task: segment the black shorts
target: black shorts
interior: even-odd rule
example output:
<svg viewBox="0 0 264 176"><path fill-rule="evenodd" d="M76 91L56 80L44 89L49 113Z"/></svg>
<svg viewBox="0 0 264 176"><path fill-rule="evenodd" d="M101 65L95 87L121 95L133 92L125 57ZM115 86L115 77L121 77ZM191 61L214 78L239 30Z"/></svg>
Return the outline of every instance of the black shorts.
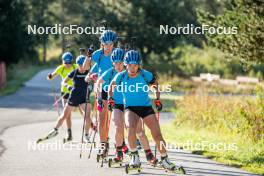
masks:
<svg viewBox="0 0 264 176"><path fill-rule="evenodd" d="M128 110L133 112L137 114L139 117L144 118L148 116L148 115L155 114L155 112L153 108L151 107L153 106L129 106L125 108L126 112Z"/></svg>
<svg viewBox="0 0 264 176"><path fill-rule="evenodd" d="M74 90L73 91L72 90L68 100L68 104L71 106L77 107L78 106L84 103L86 103L86 91L82 91ZM90 103L88 100L87 103Z"/></svg>
<svg viewBox="0 0 264 176"><path fill-rule="evenodd" d="M122 104L115 104L113 109L118 109L123 112L124 112L124 105Z"/></svg>
<svg viewBox="0 0 264 176"><path fill-rule="evenodd" d="M103 90L102 91L102 100L108 100L108 92L107 92Z"/></svg>
<svg viewBox="0 0 264 176"><path fill-rule="evenodd" d="M61 96L63 96L63 99L66 99L66 100L69 98L69 95L70 95L69 93L64 93L64 92L61 92ZM65 95L64 94L65 94ZM63 95L64 95L64 96Z"/></svg>

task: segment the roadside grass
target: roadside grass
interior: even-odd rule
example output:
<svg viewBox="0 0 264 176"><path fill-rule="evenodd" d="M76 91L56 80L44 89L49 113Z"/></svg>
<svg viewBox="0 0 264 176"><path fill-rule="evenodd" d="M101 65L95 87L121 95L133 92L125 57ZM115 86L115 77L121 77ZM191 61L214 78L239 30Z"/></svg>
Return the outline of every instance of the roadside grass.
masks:
<svg viewBox="0 0 264 176"><path fill-rule="evenodd" d="M264 88L259 86L255 90L256 97L238 97L216 96L208 96L207 94L199 95L187 95L181 100L177 102L177 108L174 107L175 119L172 123L162 125L162 132L167 142L191 151L196 154L200 154L225 164L243 169L255 173L264 174ZM151 140L149 130L146 131ZM216 148L220 145L220 149Z"/></svg>
<svg viewBox="0 0 264 176"><path fill-rule="evenodd" d="M7 71L7 79L6 77L7 82L5 86L4 87L0 89L0 96L7 95L14 93L22 86L23 86L23 83L27 81L31 78L38 72L41 70L49 67L49 65L40 65L36 64L24 63L20 62L20 63L8 66Z"/></svg>
<svg viewBox="0 0 264 176"><path fill-rule="evenodd" d="M259 174L264 174L264 140L260 140L258 143L253 142L246 137L242 137L238 135L234 135L229 133L217 133L209 130L201 129L195 129L191 126L187 125L182 125L176 126L175 123L169 123L161 126L162 133L169 147L170 146L175 146L178 148L182 148L192 152L192 153L205 156L209 158L233 167L241 168L248 171ZM149 131L147 129L147 136L151 139ZM221 150L216 150L217 147Z"/></svg>

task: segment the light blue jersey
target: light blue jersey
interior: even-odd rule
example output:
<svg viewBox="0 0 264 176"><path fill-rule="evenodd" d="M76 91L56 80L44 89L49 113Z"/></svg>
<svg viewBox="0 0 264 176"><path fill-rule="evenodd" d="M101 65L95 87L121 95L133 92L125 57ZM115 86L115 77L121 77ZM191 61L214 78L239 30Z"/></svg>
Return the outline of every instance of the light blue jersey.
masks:
<svg viewBox="0 0 264 176"><path fill-rule="evenodd" d="M117 71L113 68L111 68L109 69L103 73L101 77L99 79L105 80L104 81L104 82L102 86L104 88L109 88L109 86L114 77L117 75ZM115 104L123 104L123 96L122 92L120 92L114 91L113 98L115 102ZM107 91L108 93L108 90L104 90Z"/></svg>
<svg viewBox="0 0 264 176"><path fill-rule="evenodd" d="M97 64L98 68L98 75L100 76L107 70L112 67L112 64L110 56L111 56L111 52L108 56L106 56L103 54L103 50L101 49L97 50L92 54L92 60Z"/></svg>
<svg viewBox="0 0 264 176"><path fill-rule="evenodd" d="M92 73L98 73L99 69L98 71L98 66L96 62L92 67L91 66L90 73L94 74Z"/></svg>
<svg viewBox="0 0 264 176"><path fill-rule="evenodd" d="M129 77L127 71L124 71L118 74L114 77L113 81L115 81L117 86L115 90L116 91L122 91L124 97L124 101L125 107L132 106L151 106L151 100L148 94L148 84L154 80L154 77L152 73L143 69L142 68L137 76L138 77L133 78Z"/></svg>

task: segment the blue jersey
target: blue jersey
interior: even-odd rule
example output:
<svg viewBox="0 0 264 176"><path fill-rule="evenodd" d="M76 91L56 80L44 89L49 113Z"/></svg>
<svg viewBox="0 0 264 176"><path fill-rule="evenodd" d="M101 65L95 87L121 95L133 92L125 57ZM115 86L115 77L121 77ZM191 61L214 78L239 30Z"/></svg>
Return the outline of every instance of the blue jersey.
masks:
<svg viewBox="0 0 264 176"><path fill-rule="evenodd" d="M103 86L101 87L106 88L108 87L109 89L109 86L114 77L117 75L117 71L113 68L111 68L109 69L103 73L101 77L99 79L105 80L104 81ZM115 104L123 104L123 96L122 92L120 92L114 91L113 100L114 98ZM107 91L106 89L105 91Z"/></svg>
<svg viewBox="0 0 264 176"><path fill-rule="evenodd" d="M110 56L111 56L111 52L108 56L106 56L103 54L103 50L101 49L97 50L92 54L92 59L98 66L98 75L100 76L107 70L112 67L112 64Z"/></svg>
<svg viewBox="0 0 264 176"><path fill-rule="evenodd" d="M73 85L74 89L81 91L86 91L88 84L89 83L85 82L85 78L88 73L88 71L83 72L85 73L80 73L78 69L76 69L74 70L68 74L68 78L73 79L74 87Z"/></svg>
<svg viewBox="0 0 264 176"><path fill-rule="evenodd" d="M117 86L115 90L116 91L122 91L124 100L125 107L132 106L151 106L151 100L148 94L148 86L150 82L154 82L154 77L152 73L148 71L141 69L136 77L133 78L129 77L127 71L124 71L118 74L114 77L113 81L115 81Z"/></svg>
<svg viewBox="0 0 264 176"><path fill-rule="evenodd" d="M98 73L98 66L96 62L92 67L91 66L90 73L94 74L92 73Z"/></svg>

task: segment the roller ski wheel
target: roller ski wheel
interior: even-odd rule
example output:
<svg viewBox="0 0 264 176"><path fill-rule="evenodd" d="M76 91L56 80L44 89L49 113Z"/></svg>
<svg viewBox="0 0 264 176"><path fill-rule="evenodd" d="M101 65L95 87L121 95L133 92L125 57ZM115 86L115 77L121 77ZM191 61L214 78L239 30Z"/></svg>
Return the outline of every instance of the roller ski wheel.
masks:
<svg viewBox="0 0 264 176"><path fill-rule="evenodd" d="M132 165L126 164L125 167L125 171L127 175L128 173L129 175L130 171L134 171L135 170L139 173L141 173L142 167L141 169L141 164L139 165Z"/></svg>
<svg viewBox="0 0 264 176"><path fill-rule="evenodd" d="M45 140L47 140L47 138L39 138L36 142L37 144Z"/></svg>
<svg viewBox="0 0 264 176"><path fill-rule="evenodd" d="M165 172L171 172L180 174L184 174L185 176L186 172L185 169L181 166L177 167L173 168L175 169L165 169Z"/></svg>
<svg viewBox="0 0 264 176"><path fill-rule="evenodd" d="M63 138L63 143L65 143L63 144L68 143L72 141L72 138L70 137L65 137L67 138Z"/></svg>
<svg viewBox="0 0 264 176"><path fill-rule="evenodd" d="M186 174L186 172L184 168L182 167L184 166L178 166L175 164L171 162L170 161L168 158L165 159L159 162L162 168L165 169L166 172L171 172L181 174Z"/></svg>
<svg viewBox="0 0 264 176"><path fill-rule="evenodd" d="M117 158L110 158L108 161L108 166L110 167L118 165L121 167L122 167L123 160L120 156L120 158L116 157Z"/></svg>

